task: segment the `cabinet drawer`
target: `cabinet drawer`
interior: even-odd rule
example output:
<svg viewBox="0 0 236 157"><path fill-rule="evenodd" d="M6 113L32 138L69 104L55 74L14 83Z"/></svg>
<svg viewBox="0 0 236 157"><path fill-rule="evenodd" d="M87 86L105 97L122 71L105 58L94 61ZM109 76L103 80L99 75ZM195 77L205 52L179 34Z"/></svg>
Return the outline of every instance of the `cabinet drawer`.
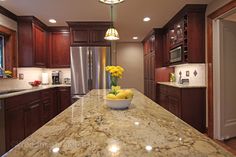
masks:
<svg viewBox="0 0 236 157"><path fill-rule="evenodd" d="M13 97L12 97L5 99L6 109L7 110L14 108L17 108L22 106L22 107L29 102L31 102L35 100L40 98L40 92L31 92L33 93L29 93Z"/></svg>
<svg viewBox="0 0 236 157"><path fill-rule="evenodd" d="M168 87L168 95L173 97L180 98L181 94L181 89L173 87Z"/></svg>
<svg viewBox="0 0 236 157"><path fill-rule="evenodd" d="M167 94L168 92L168 87L164 85L159 85L159 89L160 93Z"/></svg>

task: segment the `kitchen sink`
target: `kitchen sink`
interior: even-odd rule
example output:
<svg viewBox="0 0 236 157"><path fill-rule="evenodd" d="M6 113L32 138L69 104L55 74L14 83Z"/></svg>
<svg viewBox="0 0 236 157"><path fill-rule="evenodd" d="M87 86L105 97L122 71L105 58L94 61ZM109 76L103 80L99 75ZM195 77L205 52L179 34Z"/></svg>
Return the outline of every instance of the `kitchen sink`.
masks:
<svg viewBox="0 0 236 157"><path fill-rule="evenodd" d="M0 95L13 93L27 90L28 89L16 89L12 90L0 91Z"/></svg>

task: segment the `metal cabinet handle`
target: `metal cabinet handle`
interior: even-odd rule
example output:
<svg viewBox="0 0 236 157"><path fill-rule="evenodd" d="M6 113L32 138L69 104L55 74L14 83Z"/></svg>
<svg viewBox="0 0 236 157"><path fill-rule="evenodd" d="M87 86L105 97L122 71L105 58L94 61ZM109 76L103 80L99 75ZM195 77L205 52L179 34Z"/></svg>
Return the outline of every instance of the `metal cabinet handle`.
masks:
<svg viewBox="0 0 236 157"><path fill-rule="evenodd" d="M30 106L30 109L33 109L40 106L40 104L34 104L36 105Z"/></svg>

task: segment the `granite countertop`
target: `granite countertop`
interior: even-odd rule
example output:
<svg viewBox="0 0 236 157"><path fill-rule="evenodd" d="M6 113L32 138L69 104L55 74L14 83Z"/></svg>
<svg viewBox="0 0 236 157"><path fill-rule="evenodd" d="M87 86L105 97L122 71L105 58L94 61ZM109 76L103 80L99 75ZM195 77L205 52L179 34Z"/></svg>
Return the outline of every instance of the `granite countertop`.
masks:
<svg viewBox="0 0 236 157"><path fill-rule="evenodd" d="M205 85L201 85L187 84L179 84L175 82L156 82L159 84L170 86L178 88L206 88L206 86Z"/></svg>
<svg viewBox="0 0 236 157"><path fill-rule="evenodd" d="M25 88L24 89L18 88L10 89L0 90L0 93L2 92L13 91L19 90L20 91L10 93L2 94L0 94L0 98L1 99L7 98L10 97L24 94L37 91L43 90L51 88L60 87L69 87L72 85L63 84L59 84L57 85L40 85L39 87L35 87Z"/></svg>
<svg viewBox="0 0 236 157"><path fill-rule="evenodd" d="M11 157L46 157L50 156L65 157L112 157L161 157L233 157L233 155L211 140L169 112L164 109L136 90L133 89L134 95L130 108L126 110L112 110L105 105L104 95L107 93L107 90L93 90L46 124L7 153L6 156Z"/></svg>

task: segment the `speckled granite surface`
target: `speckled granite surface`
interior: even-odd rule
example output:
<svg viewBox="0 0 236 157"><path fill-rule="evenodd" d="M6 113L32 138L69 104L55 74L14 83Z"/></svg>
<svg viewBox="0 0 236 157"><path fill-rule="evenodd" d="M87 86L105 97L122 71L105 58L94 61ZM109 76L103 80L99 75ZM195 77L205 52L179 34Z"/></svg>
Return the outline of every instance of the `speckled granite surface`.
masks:
<svg viewBox="0 0 236 157"><path fill-rule="evenodd" d="M170 86L178 88L204 88L207 86L203 85L191 84L179 84L175 82L156 82L159 84Z"/></svg>
<svg viewBox="0 0 236 157"><path fill-rule="evenodd" d="M194 129L137 91L134 89L134 96L131 107L126 110L110 110L105 104L103 98L107 91L105 90L93 90L88 94L45 125L10 151L6 156L13 157L46 157L50 156L65 157L138 157L225 157L234 156L211 140Z"/></svg>
<svg viewBox="0 0 236 157"><path fill-rule="evenodd" d="M13 90L22 90L22 91L10 93L4 94L0 94L0 98L1 99L7 98L15 96L24 94L32 92L34 92L47 89L51 88L62 87L69 87L72 85L60 84L58 85L40 85L39 87L23 88L24 89L20 88L21 89L17 88L4 90L0 90L0 93L3 92L5 92Z"/></svg>

